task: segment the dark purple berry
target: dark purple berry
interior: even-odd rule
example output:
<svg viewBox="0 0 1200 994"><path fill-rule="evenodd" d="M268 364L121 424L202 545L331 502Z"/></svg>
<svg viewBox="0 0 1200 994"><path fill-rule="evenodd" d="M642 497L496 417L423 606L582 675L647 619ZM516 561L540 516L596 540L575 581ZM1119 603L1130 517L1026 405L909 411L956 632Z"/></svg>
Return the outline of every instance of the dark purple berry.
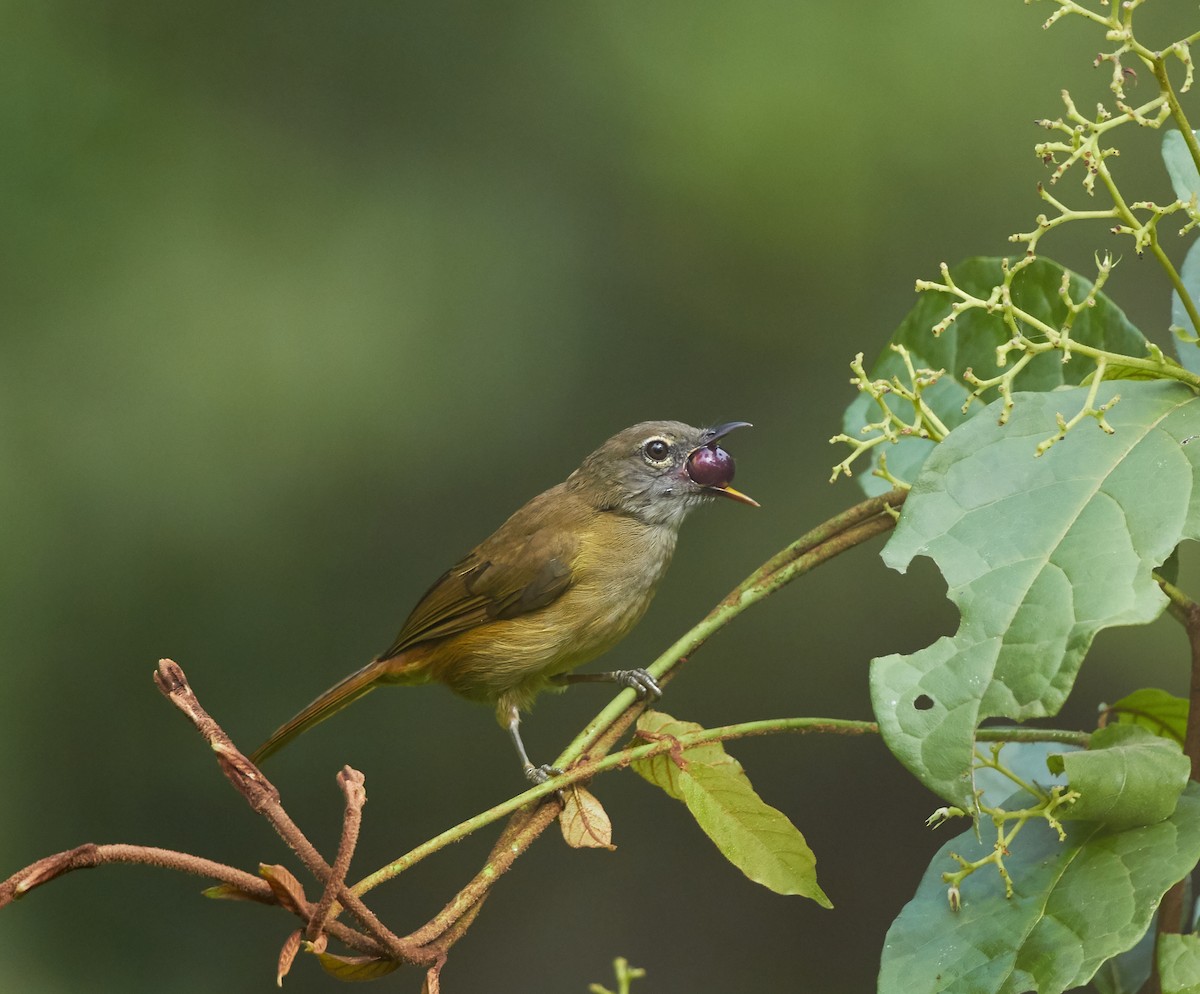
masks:
<svg viewBox="0 0 1200 994"><path fill-rule="evenodd" d="M688 458L687 473L694 482L702 486L713 487L725 487L734 479L735 468L734 459L725 451L714 444L697 450Z"/></svg>

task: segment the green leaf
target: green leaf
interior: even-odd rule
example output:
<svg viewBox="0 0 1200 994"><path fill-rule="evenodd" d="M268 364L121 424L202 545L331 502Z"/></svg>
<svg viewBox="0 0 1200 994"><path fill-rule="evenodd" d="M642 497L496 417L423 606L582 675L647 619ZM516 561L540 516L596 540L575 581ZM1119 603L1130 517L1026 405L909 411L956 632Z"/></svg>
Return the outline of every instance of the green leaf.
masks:
<svg viewBox="0 0 1200 994"><path fill-rule="evenodd" d="M1170 130L1163 133L1161 153L1173 186L1176 197L1186 203L1194 196L1200 196L1200 176L1183 135L1179 130Z"/></svg>
<svg viewBox="0 0 1200 994"><path fill-rule="evenodd" d="M1181 131L1173 130L1164 133L1161 152L1177 198L1186 202L1193 197L1200 197L1200 177ZM1191 246L1179 270L1181 281L1193 301L1200 301L1200 241ZM1200 330L1195 328L1178 292L1173 292L1171 321L1174 328L1182 329L1184 335L1194 337ZM1193 372L1200 372L1200 350L1195 342L1180 339L1177 343L1178 354L1183 365Z"/></svg>
<svg viewBox="0 0 1200 994"><path fill-rule="evenodd" d="M212 886L201 891L201 895L207 898L221 900L233 900L250 901L267 904L271 902L251 892L242 889L231 883L224 883Z"/></svg>
<svg viewBox="0 0 1200 994"><path fill-rule="evenodd" d="M371 956L344 956L327 953L318 953L317 957L322 967L326 972L340 980L350 982L368 981L380 978L397 970L401 964L397 961Z"/></svg>
<svg viewBox="0 0 1200 994"><path fill-rule="evenodd" d="M1063 818L1103 822L1116 830L1155 823L1168 817L1176 807L1177 799L1187 784L1191 765L1176 743L1131 724L1116 724L1093 732L1090 749L1056 754L1047 758L1051 773L1066 773L1070 787L1082 796L1063 812Z"/></svg>
<svg viewBox="0 0 1200 994"><path fill-rule="evenodd" d="M1143 688L1123 697L1105 709L1110 722L1136 725L1164 738L1168 738L1182 746L1185 740L1189 706L1187 699L1178 697L1158 688Z"/></svg>
<svg viewBox="0 0 1200 994"><path fill-rule="evenodd" d="M1200 345L1191 340L1199 333L1195 327L1179 293L1176 291L1172 293L1171 327L1176 330L1175 345L1181 364L1192 372L1200 372ZM1189 248L1179 269L1179 275L1185 289L1193 302L1200 301L1200 242L1196 242Z"/></svg>
<svg viewBox="0 0 1200 994"><path fill-rule="evenodd" d="M640 775L686 805L700 827L716 845L720 852L750 879L780 894L809 897L825 908L833 906L816 881L815 856L802 835L783 813L765 803L754 791L740 764L718 742L674 751L631 764ZM639 737L651 740L669 739L704 730L697 724L677 720L660 712L645 712L638 720Z"/></svg>
<svg viewBox="0 0 1200 994"><path fill-rule="evenodd" d="M1054 994L1085 984L1107 959L1135 945L1146 931L1162 894L1190 871L1200 857L1200 784L1189 784L1171 818L1153 825L1117 832L1095 822L1070 822L1065 843L1046 825L1030 823L1017 838L1005 862L1014 884L1013 898L1007 899L999 876L986 867L963 881L960 912L951 912L941 874L957 866L949 854L953 851L972 861L992 852L992 841L979 841L971 829L944 845L927 870L914 897L893 924L886 938L878 988L879 994L933 994L944 991L996 994Z"/></svg>
<svg viewBox="0 0 1200 994"><path fill-rule="evenodd" d="M1085 423L1036 459L1035 444L1054 433L1056 413L1074 414L1086 402L1083 388L1017 396L1011 421L1001 428L994 417L976 418L957 429L932 453L906 502L901 519L882 555L887 563L902 572L916 555L930 556L939 567L961 615L958 631L911 655L892 655L872 661L870 681L874 707L886 744L920 780L952 803L965 808L974 804L970 777L975 729L984 718L1000 716L1020 720L1056 714L1095 635L1107 626L1149 623L1162 612L1167 600L1150 573L1184 539L1199 536L1200 447L1179 444L1200 429L1200 398L1179 383L1121 383L1122 399L1107 415L1116 433L1109 436ZM1114 385L1100 385L1098 404L1114 396Z"/></svg>
<svg viewBox="0 0 1200 994"><path fill-rule="evenodd" d="M999 313L976 308L965 312L936 339L930 329L948 315L956 298L943 292L923 292L890 341L906 347L916 368L945 369L947 374L922 396L946 426L951 429L983 411L983 405L975 402L964 415L962 407L972 389L962 377L967 368L984 380L1000 373L995 350L1013 337ZM1097 294L1095 306L1080 313L1071 329L1071 338L1081 343L1138 357L1147 355L1146 339L1104 293ZM1054 327L1061 327L1068 311L1059 293L1065 269L1048 260L1039 259L1016 275L1012 289L1014 303ZM1065 365L1056 351L1036 356L1015 376L1015 390L1047 391L1059 386L1080 384L1096 368L1093 361L1077 354ZM885 455L891 473L911 482L935 444L918 438L902 438L896 444L877 446L871 451L871 469L877 468L879 455ZM950 269L953 282L966 291L984 298L1005 279L1000 258L971 258ZM849 406L843 418L843 432L857 438L862 425L879 419L874 401L861 393ZM903 360L888 347L868 370L871 379L907 378ZM860 485L871 497L890 488L890 484L866 471L857 473ZM1069 293L1074 301L1084 299L1093 284L1071 272ZM898 414L911 420L911 405L890 397L889 402Z"/></svg>
<svg viewBox="0 0 1200 994"><path fill-rule="evenodd" d="M641 776L662 789L675 800L684 800L682 789L679 782L682 772L693 764L710 765L727 764L745 776L738 761L727 753L720 742L691 746L684 752L682 748L634 762L633 767ZM703 727L696 723L678 720L661 711L649 710L639 716L636 727L638 736L648 741L679 738L688 734L703 731Z"/></svg>
<svg viewBox="0 0 1200 994"><path fill-rule="evenodd" d="M1198 994L1200 990L1200 935L1163 934L1159 937L1157 955L1161 990L1162 994Z"/></svg>
<svg viewBox="0 0 1200 994"><path fill-rule="evenodd" d="M1098 969L1091 982L1099 994L1138 994L1151 974L1151 968L1155 955L1158 915L1156 911L1141 939L1129 949L1109 959Z"/></svg>

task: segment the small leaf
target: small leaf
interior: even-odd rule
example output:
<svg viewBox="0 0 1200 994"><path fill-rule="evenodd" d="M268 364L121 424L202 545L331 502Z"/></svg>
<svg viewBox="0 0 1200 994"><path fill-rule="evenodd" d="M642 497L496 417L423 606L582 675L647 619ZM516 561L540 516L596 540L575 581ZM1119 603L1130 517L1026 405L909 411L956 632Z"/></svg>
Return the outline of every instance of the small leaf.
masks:
<svg viewBox="0 0 1200 994"><path fill-rule="evenodd" d="M244 890L231 883L224 883L207 888L201 891L201 895L209 899L251 901L258 903L272 903L258 895Z"/></svg>
<svg viewBox="0 0 1200 994"><path fill-rule="evenodd" d="M1132 724L1146 729L1156 735L1171 739L1182 746L1185 740L1189 701L1157 688L1144 688L1127 695L1105 709L1105 713L1110 723Z"/></svg>
<svg viewBox="0 0 1200 994"><path fill-rule="evenodd" d="M1162 994L1196 994L1200 989L1200 935L1164 934L1159 936L1157 956Z"/></svg>
<svg viewBox="0 0 1200 994"><path fill-rule="evenodd" d="M611 843L612 831L611 821L598 799L589 791L577 783L568 788L563 809L559 816L560 827L567 845L576 848L603 848L611 851L617 848Z"/></svg>
<svg viewBox="0 0 1200 994"><path fill-rule="evenodd" d="M294 913L302 914L307 901L302 886L293 874L285 866L260 864L259 874L267 881L281 906Z"/></svg>
<svg viewBox="0 0 1200 994"><path fill-rule="evenodd" d="M288 974L301 945L301 930L295 930L288 937L282 947L278 958L276 986L282 987L284 977Z"/></svg>
<svg viewBox="0 0 1200 994"><path fill-rule="evenodd" d="M1066 773L1070 787L1082 796L1063 812L1064 819L1099 821L1116 830L1152 824L1169 817L1188 781L1191 764L1174 741L1159 737L1135 725L1118 723L1092 733L1090 749L1051 755L1046 762L1052 773Z"/></svg>
<svg viewBox="0 0 1200 994"><path fill-rule="evenodd" d="M401 965L398 961L372 956L342 956L326 952L317 955L321 966L326 972L340 980L352 982L375 980L393 972Z"/></svg>
<svg viewBox="0 0 1200 994"><path fill-rule="evenodd" d="M728 860L752 880L780 894L807 896L828 909L833 906L816 881L815 857L801 834L783 813L763 802L753 789L740 764L718 743L710 743L633 762L634 771L672 796L683 801L698 824ZM658 711L644 723L639 719L638 734L644 738L674 738L690 732L702 731L702 726L676 720Z"/></svg>
<svg viewBox="0 0 1200 994"><path fill-rule="evenodd" d="M956 866L951 851L970 861L992 853L994 840L978 840L972 828L946 844L930 864L914 896L888 931L879 978L878 994L965 992L972 994L1058 994L1086 983L1106 960L1134 946L1144 934L1166 889L1189 873L1200 857L1200 784L1191 784L1181 797L1176 811L1165 822L1117 832L1095 822L1067 823L1065 844L1049 826L1030 823L1016 839L1004 862L1013 880L1013 897L1007 900L1001 878L986 866L963 881L961 911L951 911L941 873Z"/></svg>

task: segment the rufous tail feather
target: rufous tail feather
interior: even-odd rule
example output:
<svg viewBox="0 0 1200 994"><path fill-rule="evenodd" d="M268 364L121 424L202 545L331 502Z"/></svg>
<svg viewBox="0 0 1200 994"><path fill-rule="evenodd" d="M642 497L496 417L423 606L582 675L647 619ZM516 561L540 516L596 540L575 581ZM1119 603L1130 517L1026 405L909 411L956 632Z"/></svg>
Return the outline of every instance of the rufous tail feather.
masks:
<svg viewBox="0 0 1200 994"><path fill-rule="evenodd" d="M398 658L375 660L342 680L319 696L300 712L276 730L250 757L252 762L259 764L307 730L326 719L368 693L382 682L395 681Z"/></svg>

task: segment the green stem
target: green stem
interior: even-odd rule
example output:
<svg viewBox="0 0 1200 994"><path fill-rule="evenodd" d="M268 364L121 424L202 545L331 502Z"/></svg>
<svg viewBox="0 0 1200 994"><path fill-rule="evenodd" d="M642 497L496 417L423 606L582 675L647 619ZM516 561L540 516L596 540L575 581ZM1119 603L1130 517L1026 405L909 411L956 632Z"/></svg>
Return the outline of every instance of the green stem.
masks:
<svg viewBox="0 0 1200 994"><path fill-rule="evenodd" d="M878 724L868 721L819 717L794 717L757 720L701 730L672 738L631 746L592 762L582 763L568 771L486 810L441 833L355 884L352 891L359 896L403 872L421 860L452 843L460 841L474 832L574 783L589 781L597 775L664 752L748 737L784 733L807 734L817 733L851 735L878 734ZM1072 730L1006 727L989 727L977 730L976 740L983 742L1052 742L1086 747L1090 739L1089 733Z"/></svg>
<svg viewBox="0 0 1200 994"><path fill-rule="evenodd" d="M1198 171L1200 171L1200 144L1188 121L1186 114L1170 81L1165 56L1160 53L1153 56L1149 61L1161 91L1166 99L1173 119L1179 128Z"/></svg>
<svg viewBox="0 0 1200 994"><path fill-rule="evenodd" d="M907 491L897 490L861 503L823 523L765 563L717 605L709 614L656 660L649 669L661 681L668 680L687 653L694 652L709 636L758 600L815 565L894 526L894 514L907 495ZM574 782L590 776L597 770L595 763L582 764L576 769L568 769L586 754L595 752L595 759L601 759L636 715L632 690L619 693L573 741L554 764L569 772L478 814L430 840L360 881L352 890L360 894L399 874L430 854Z"/></svg>
<svg viewBox="0 0 1200 994"><path fill-rule="evenodd" d="M878 733L874 722L811 717L761 720L708 729L670 739L630 747L597 760L577 765L568 771L486 810L441 833L355 884L350 890L360 896L376 886L393 878L424 858L452 843L459 841L478 830L574 783L591 780L596 775L672 749L740 738L788 732L803 733L818 732L857 735Z"/></svg>
<svg viewBox="0 0 1200 994"><path fill-rule="evenodd" d="M1186 627L1197 610L1197 604L1179 588L1168 581L1158 573L1154 572L1153 577L1168 598L1168 612L1179 622Z"/></svg>
<svg viewBox="0 0 1200 994"><path fill-rule="evenodd" d="M647 669L655 677L665 681L684 660L702 646L708 638L747 608L792 580L839 553L891 528L895 522L888 512L900 506L908 495L905 490L894 490L879 497L865 501L826 521L771 558L732 591L696 625L658 657ZM588 724L555 761L554 766L564 769L593 749L601 737L635 701L634 692L626 690L619 694Z"/></svg>
<svg viewBox="0 0 1200 994"><path fill-rule="evenodd" d="M1087 748L1090 742L1090 733L1073 730L991 726L976 730L975 737L976 742L1012 742L1017 743L1048 742L1071 745Z"/></svg>

